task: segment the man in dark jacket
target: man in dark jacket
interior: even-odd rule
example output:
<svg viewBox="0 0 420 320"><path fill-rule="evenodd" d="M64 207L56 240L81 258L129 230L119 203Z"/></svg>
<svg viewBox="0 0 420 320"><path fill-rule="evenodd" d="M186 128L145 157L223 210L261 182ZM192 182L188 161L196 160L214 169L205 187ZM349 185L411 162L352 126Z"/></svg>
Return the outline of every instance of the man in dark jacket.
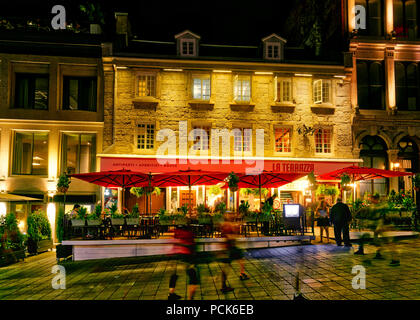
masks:
<svg viewBox="0 0 420 320"><path fill-rule="evenodd" d="M349 232L349 223L351 220L351 213L349 208L346 204L342 203L342 199L338 198L336 204L331 208L330 213L330 217L332 224L333 222L334 228L335 240L338 246L341 246L342 240L341 233L343 233L343 238L345 246L351 246Z"/></svg>

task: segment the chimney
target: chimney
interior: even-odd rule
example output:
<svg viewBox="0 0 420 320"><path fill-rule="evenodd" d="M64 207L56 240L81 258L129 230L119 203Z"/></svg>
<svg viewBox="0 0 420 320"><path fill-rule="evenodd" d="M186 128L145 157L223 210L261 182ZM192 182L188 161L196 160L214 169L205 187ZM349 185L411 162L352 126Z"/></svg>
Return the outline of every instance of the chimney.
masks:
<svg viewBox="0 0 420 320"><path fill-rule="evenodd" d="M131 36L131 30L129 21L128 17L128 13L120 12L115 12L116 26L116 34L123 39L124 46L128 46L128 37Z"/></svg>

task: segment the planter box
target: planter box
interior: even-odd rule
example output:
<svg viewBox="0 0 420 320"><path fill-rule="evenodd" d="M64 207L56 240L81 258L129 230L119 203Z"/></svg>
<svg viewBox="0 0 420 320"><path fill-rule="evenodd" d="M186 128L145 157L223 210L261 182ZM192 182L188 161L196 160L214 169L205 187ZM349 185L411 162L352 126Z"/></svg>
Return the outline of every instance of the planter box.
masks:
<svg viewBox="0 0 420 320"><path fill-rule="evenodd" d="M74 227L80 227L85 226L85 220L79 219L72 219L71 221L71 225Z"/></svg>
<svg viewBox="0 0 420 320"><path fill-rule="evenodd" d="M90 226L98 226L102 224L102 221L98 219L99 220L87 220L87 225Z"/></svg>
<svg viewBox="0 0 420 320"><path fill-rule="evenodd" d="M124 225L124 218L111 218L112 225Z"/></svg>
<svg viewBox="0 0 420 320"><path fill-rule="evenodd" d="M139 223L139 219L137 218L127 218L126 221L127 225L138 225Z"/></svg>
<svg viewBox="0 0 420 320"><path fill-rule="evenodd" d="M53 248L53 242L51 239L41 240L37 242L30 238L29 237L27 244L28 252L31 254L36 254L47 251Z"/></svg>
<svg viewBox="0 0 420 320"><path fill-rule="evenodd" d="M0 253L0 267L3 266L4 266L18 262L20 259L24 260L25 256L25 250L23 249L19 249L21 250L9 250L6 252L4 252Z"/></svg>
<svg viewBox="0 0 420 320"><path fill-rule="evenodd" d="M212 218L210 217L206 218L199 218L198 221L199 224L211 224L212 222Z"/></svg>

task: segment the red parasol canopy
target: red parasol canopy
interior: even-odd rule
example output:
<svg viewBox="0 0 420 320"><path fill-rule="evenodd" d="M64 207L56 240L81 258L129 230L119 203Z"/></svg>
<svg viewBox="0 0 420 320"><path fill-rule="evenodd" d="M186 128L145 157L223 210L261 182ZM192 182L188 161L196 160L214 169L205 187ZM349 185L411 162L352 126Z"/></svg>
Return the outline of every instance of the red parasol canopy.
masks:
<svg viewBox="0 0 420 320"><path fill-rule="evenodd" d="M390 178L395 177L412 175L412 173L387 170L372 168L352 166L344 168L338 170L323 174L317 177L320 180L336 180L340 179L343 174L349 175L353 182L355 181L368 180L382 178Z"/></svg>
<svg viewBox="0 0 420 320"><path fill-rule="evenodd" d="M292 182L308 174L303 173L286 173L270 172L264 171L260 174L256 175L248 175L240 174L238 175L239 179L238 188L274 188L279 187Z"/></svg>
<svg viewBox="0 0 420 320"><path fill-rule="evenodd" d="M214 185L224 181L228 175L228 173L217 172L197 170L180 170L176 172L156 174L152 176L152 185L156 187L168 187L183 186L208 185Z"/></svg>
<svg viewBox="0 0 420 320"><path fill-rule="evenodd" d="M69 176L98 185L109 188L116 188L118 187L123 188L134 187L140 185L148 185L150 176L149 174L142 173L124 169L120 170L87 173L77 174L73 174Z"/></svg>

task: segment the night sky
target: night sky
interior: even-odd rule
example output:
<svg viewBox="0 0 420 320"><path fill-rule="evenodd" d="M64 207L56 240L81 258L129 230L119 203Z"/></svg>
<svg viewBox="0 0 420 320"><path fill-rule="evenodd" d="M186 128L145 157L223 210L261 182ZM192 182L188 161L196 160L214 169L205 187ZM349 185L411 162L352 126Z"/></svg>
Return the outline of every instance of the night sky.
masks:
<svg viewBox="0 0 420 320"><path fill-rule="evenodd" d="M160 0L136 1L118 0L116 1L92 1L92 3L101 3L106 15L106 22L114 23L113 12L118 11L129 12L133 33L140 39L168 41L173 41L175 34L187 29L200 35L203 43L234 44L254 45L259 43L262 38L274 32L282 36L283 25L291 6L300 1L282 1L278 0L250 1L227 0L223 1L164 1ZM4 2L0 11L0 17L17 17L47 20L52 18L51 9L53 5L61 4L66 7L68 21L81 20L81 14L77 6L85 1L62 1L56 0L26 1L17 0Z"/></svg>

